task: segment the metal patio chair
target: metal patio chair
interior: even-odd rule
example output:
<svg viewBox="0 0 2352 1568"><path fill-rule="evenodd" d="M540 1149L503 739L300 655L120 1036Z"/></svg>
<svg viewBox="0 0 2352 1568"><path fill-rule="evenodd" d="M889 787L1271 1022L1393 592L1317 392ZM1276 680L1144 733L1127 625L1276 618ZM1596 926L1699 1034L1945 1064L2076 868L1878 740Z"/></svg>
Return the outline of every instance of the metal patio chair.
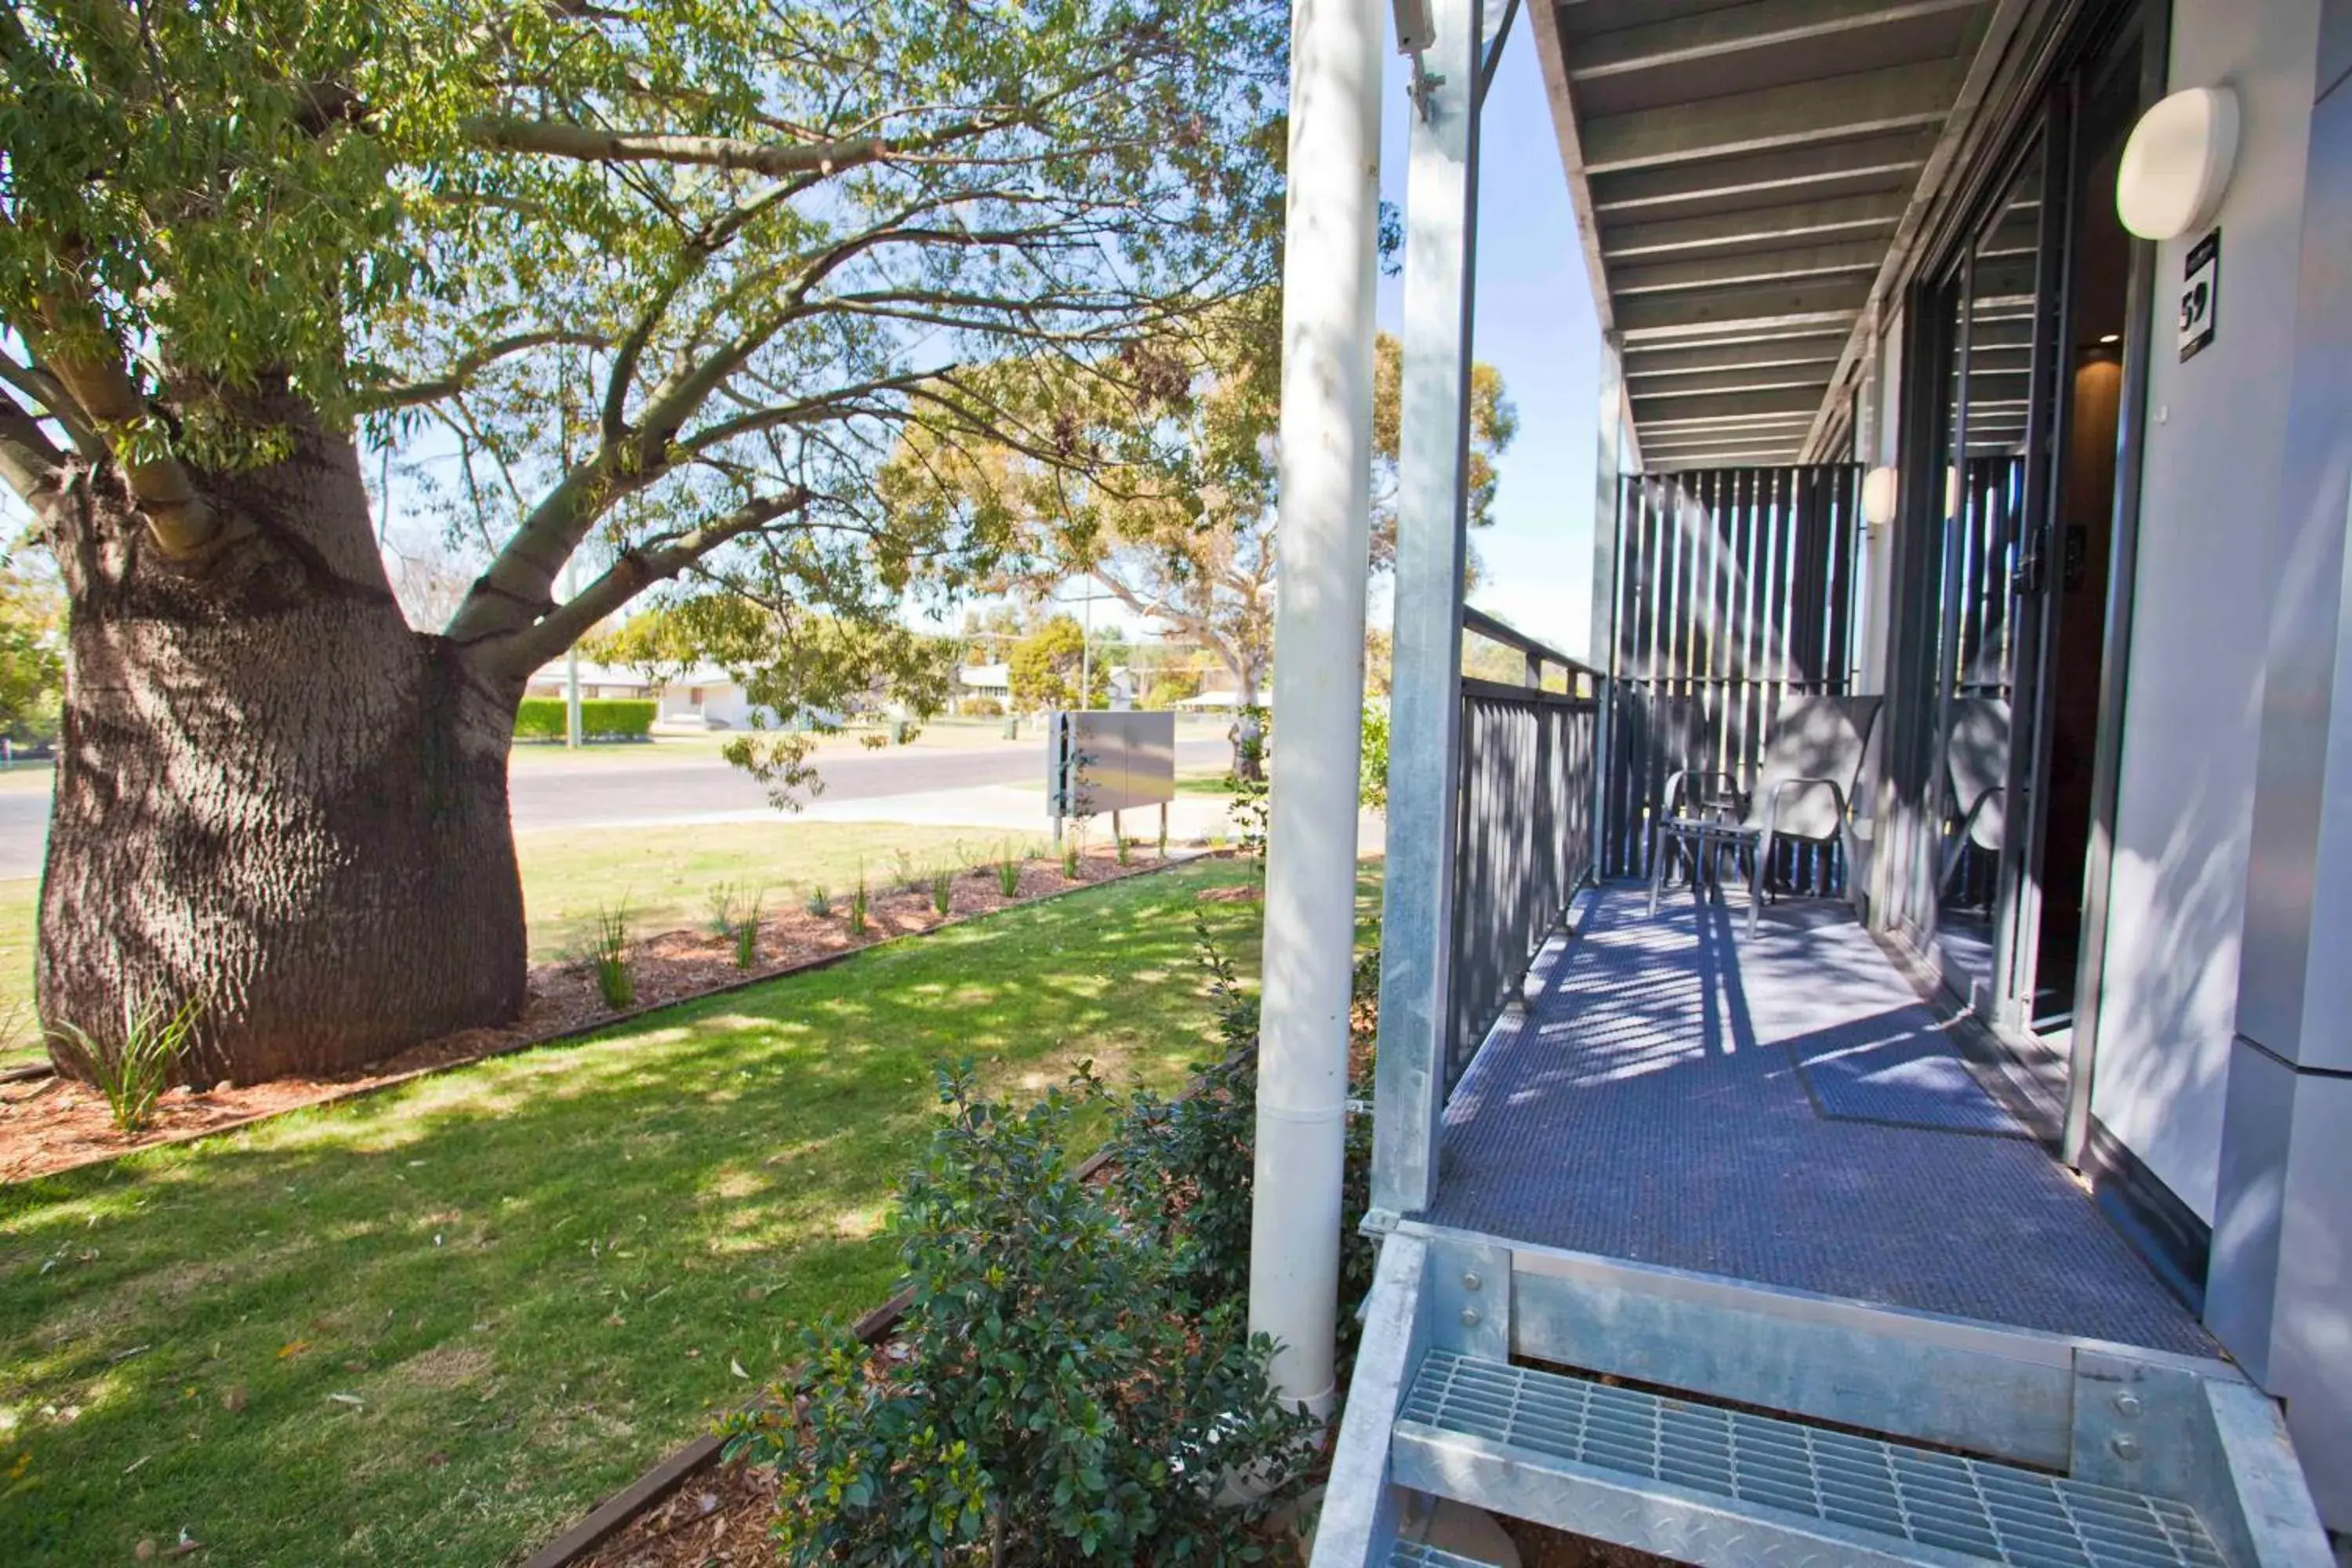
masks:
<svg viewBox="0 0 2352 1568"><path fill-rule="evenodd" d="M1957 699L1952 704L1947 750L1947 769L1956 822L1945 848L1940 887L1948 891L1970 845L1997 856L2002 847L2011 722L2010 703L1998 698Z"/></svg>
<svg viewBox="0 0 2352 1568"><path fill-rule="evenodd" d="M1653 830L1650 912L1654 916L1662 892L1668 850L1680 850L1689 863L1696 891L1701 866L1731 850L1749 862L1748 935L1756 934L1773 847L1781 839L1839 844L1850 867L1857 853L1848 809L1883 700L1875 696L1799 696L1784 700L1774 717L1754 792L1741 792L1737 778L1716 770L1684 770L1670 776ZM1708 809L1691 809L1684 795L1695 779L1727 785L1728 802Z"/></svg>

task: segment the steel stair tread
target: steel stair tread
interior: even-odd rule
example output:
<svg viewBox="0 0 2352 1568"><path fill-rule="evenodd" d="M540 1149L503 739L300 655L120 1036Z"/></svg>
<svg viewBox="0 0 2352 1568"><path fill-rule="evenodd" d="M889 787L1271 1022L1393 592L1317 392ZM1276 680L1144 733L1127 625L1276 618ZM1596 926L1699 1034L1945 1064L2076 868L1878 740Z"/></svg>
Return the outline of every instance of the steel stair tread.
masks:
<svg viewBox="0 0 2352 1568"><path fill-rule="evenodd" d="M1492 1564L1455 1554L1423 1542L1401 1542L1395 1547L1389 1560L1392 1568L1492 1568Z"/></svg>
<svg viewBox="0 0 2352 1568"><path fill-rule="evenodd" d="M1993 1563L2011 1568L2227 1568L2196 1510L2178 1501L1930 1449L1435 1350L1426 1354L1396 1422L1399 1446L1465 1438L1468 1460L1483 1444L1508 1450L1514 1469L1543 1468L1630 1495L1648 1495L1671 1512L1679 1498L1717 1515L1738 1515L1792 1532L1850 1541L1877 1561ZM1494 1507L1476 1492L1477 1463L1444 1466L1463 1501ZM1457 1560L1402 1555L1391 1561L1451 1566Z"/></svg>

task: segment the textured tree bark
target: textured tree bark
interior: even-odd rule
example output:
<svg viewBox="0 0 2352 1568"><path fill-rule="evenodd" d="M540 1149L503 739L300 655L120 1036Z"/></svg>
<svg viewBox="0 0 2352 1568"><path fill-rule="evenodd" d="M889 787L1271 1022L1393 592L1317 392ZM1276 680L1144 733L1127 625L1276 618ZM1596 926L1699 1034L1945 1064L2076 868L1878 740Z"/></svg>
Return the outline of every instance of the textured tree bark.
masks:
<svg viewBox="0 0 2352 1568"><path fill-rule="evenodd" d="M202 1006L194 1047L173 1076L195 1083L349 1070L451 1029L508 1021L525 1001L525 921L506 800L506 760L520 682L405 625L375 549L354 451L296 414L294 452L281 462L205 483L232 526L202 560L173 561L159 551L121 494L86 478L47 510L71 602L63 736L40 908L37 993L45 1025L72 1024L103 1043L120 1040L125 1007Z"/></svg>

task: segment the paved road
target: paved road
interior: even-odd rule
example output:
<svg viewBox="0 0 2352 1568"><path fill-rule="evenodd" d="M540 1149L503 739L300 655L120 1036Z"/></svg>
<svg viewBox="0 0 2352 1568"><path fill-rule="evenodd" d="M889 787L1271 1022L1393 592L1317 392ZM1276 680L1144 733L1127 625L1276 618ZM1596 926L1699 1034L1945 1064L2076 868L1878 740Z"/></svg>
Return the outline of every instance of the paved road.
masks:
<svg viewBox="0 0 2352 1568"><path fill-rule="evenodd" d="M531 761L513 770L510 785L513 816L517 829L692 820L770 811L763 787L712 753L698 753L672 762L600 758L575 763ZM1042 748L1036 742L965 749L929 748L829 753L818 763L826 805L984 787L1043 783ZM37 875L45 838L48 801L46 791L0 792L0 879ZM1225 740L1184 738L1176 744L1179 771L1212 770L1230 753Z"/></svg>

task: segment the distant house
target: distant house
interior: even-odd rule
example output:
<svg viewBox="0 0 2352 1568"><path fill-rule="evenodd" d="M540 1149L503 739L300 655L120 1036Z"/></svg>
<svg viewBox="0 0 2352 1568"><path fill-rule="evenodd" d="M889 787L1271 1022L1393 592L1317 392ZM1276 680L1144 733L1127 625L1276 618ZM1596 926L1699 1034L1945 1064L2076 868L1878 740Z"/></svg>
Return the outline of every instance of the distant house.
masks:
<svg viewBox="0 0 2352 1568"><path fill-rule="evenodd" d="M956 672L955 698L961 702L966 700L992 700L1009 709L1011 700L1009 663L1000 662L962 666Z"/></svg>
<svg viewBox="0 0 2352 1568"><path fill-rule="evenodd" d="M741 685L724 670L700 664L663 681L653 681L641 670L611 666L583 658L578 666L582 699L652 699L656 704L656 728L675 731L740 729L750 727L753 708ZM527 696L561 698L566 694L567 664L560 658L541 668L529 681Z"/></svg>

